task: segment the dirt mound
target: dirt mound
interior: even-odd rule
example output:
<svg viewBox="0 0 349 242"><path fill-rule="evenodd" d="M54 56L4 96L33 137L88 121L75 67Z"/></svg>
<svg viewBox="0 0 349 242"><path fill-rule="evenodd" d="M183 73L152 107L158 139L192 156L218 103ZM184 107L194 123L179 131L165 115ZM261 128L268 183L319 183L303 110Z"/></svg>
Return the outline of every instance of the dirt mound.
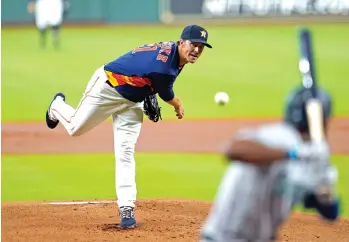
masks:
<svg viewBox="0 0 349 242"><path fill-rule="evenodd" d="M138 225L137 229L127 231L119 229L118 224L119 220L116 202L107 202L95 204L77 204L55 205L44 203L2 203L2 237L3 241L101 241L134 241L138 242L151 241L176 241L183 242L198 241L200 227L207 216L210 206L210 202L191 200L153 199L155 200L138 200L136 214ZM334 224L329 224L312 215L294 214L279 233L280 241L297 242L323 241L327 242L348 241L349 227L349 220L344 220Z"/></svg>

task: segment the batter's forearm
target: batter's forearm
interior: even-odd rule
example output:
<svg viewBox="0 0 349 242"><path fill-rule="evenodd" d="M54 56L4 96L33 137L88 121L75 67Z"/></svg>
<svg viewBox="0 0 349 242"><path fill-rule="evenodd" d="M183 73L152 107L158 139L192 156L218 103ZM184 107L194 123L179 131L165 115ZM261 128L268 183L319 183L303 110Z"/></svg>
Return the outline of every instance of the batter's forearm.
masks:
<svg viewBox="0 0 349 242"><path fill-rule="evenodd" d="M248 140L234 140L228 144L224 152L227 159L232 160L238 160L244 162L256 164L268 164L278 160L282 160L288 157L288 152L282 149L271 148L257 142L252 141Z"/></svg>

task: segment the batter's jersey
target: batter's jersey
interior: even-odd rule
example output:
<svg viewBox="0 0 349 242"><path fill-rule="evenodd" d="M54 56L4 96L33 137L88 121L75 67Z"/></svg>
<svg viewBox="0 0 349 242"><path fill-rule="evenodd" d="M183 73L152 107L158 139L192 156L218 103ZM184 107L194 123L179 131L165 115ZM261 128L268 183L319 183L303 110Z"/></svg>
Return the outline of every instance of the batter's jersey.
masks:
<svg viewBox="0 0 349 242"><path fill-rule="evenodd" d="M176 42L161 42L142 46L130 51L116 59L106 64L104 68L110 82L123 97L134 102L142 102L147 95L158 93L161 98L165 101L170 101L174 98L173 85L175 80L182 70L179 66L179 55Z"/></svg>
<svg viewBox="0 0 349 242"><path fill-rule="evenodd" d="M302 201L307 192L314 191L326 174L329 165L328 158L321 162L309 162L294 160L288 160L276 161L270 165L260 166L244 163L238 161L230 164L222 181L218 190L215 201L207 220L202 229L202 241L228 242L231 241L241 242L256 241L261 242L273 240L278 228L290 213L295 205ZM256 129L243 131L239 134L241 138L250 139L260 142L270 147L288 149L302 142L300 135L292 126L284 123L279 123L275 124L270 124Z"/></svg>

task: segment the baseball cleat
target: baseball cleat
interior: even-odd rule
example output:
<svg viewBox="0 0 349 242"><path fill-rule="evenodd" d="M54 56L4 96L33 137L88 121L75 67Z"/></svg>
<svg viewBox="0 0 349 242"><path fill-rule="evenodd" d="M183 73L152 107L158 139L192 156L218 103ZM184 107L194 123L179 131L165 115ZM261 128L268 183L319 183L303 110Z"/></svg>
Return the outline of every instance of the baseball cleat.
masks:
<svg viewBox="0 0 349 242"><path fill-rule="evenodd" d="M49 114L50 109L53 102L57 97L61 97L65 102L65 95L62 93L57 93L52 100L48 109L46 113L46 122L47 126L51 129L53 129L58 125L59 121L50 117Z"/></svg>
<svg viewBox="0 0 349 242"><path fill-rule="evenodd" d="M125 206L124 207L120 207L119 212L121 220L120 224L120 228L125 229L135 228L136 226L136 222L134 214L134 209L133 207Z"/></svg>

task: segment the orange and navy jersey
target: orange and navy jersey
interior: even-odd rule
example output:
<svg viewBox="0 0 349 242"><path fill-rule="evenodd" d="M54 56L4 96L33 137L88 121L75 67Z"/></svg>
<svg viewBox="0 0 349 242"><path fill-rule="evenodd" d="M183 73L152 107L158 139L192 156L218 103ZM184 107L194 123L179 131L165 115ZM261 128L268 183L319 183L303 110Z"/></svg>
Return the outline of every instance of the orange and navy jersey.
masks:
<svg viewBox="0 0 349 242"><path fill-rule="evenodd" d="M170 41L144 45L136 48L130 51L116 59L103 66L109 81L122 96L131 101L135 102L139 102L143 101L145 97L151 94L158 93L161 98L166 101L172 100L174 96L173 85L175 80L182 70L179 67L179 56L176 42L172 42Z"/></svg>

